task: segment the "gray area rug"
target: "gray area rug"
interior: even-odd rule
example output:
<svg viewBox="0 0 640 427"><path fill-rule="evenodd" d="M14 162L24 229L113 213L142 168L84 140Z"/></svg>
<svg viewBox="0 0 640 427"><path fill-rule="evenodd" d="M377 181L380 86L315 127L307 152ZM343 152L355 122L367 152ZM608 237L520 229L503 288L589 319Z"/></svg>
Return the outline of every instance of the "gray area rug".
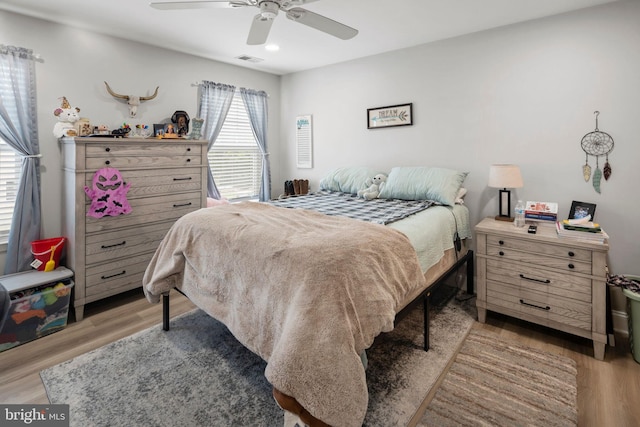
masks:
<svg viewBox="0 0 640 427"><path fill-rule="evenodd" d="M239 344L226 327L198 309L171 320L171 331L165 332L158 325L40 372L50 402L70 404L71 426L235 426L282 426L284 419L283 412L271 397L271 387L264 377L265 362ZM370 394L369 410L365 422L365 426L402 426L408 423L466 336L475 318L475 298L463 303L451 298L450 303L432 310L430 352L422 351L422 309L416 309L391 332L380 336L369 351L367 375Z"/></svg>
<svg viewBox="0 0 640 427"><path fill-rule="evenodd" d="M517 344L506 342L493 333L472 329L418 426L478 426L482 425L499 426L576 426L578 418L577 411L577 370L575 360L566 357L545 352Z"/></svg>

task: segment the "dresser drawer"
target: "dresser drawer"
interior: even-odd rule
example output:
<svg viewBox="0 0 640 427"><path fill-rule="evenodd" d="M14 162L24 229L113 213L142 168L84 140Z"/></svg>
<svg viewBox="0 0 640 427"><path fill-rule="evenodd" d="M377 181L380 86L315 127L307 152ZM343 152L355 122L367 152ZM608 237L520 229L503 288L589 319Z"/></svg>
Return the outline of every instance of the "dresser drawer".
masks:
<svg viewBox="0 0 640 427"><path fill-rule="evenodd" d="M568 248L564 246L557 246L544 243L525 240L515 238L492 235L487 235L487 245L495 246L503 248L518 250L533 254L546 255L565 258L569 260L574 260L586 262L591 262L591 251L586 249L576 248Z"/></svg>
<svg viewBox="0 0 640 427"><path fill-rule="evenodd" d="M178 193L201 190L203 186L201 175L203 169L196 167L187 167L183 168L157 169L125 170L120 172L125 183L130 185L127 195L128 200L130 198L150 196L159 194ZM91 189L93 185L93 179L94 173L85 173L85 185ZM90 203L88 196L85 202Z"/></svg>
<svg viewBox="0 0 640 427"><path fill-rule="evenodd" d="M487 280L487 299L491 304L524 314L586 330L591 330L592 310L591 304L557 296L543 291L534 290L526 287L494 282Z"/></svg>
<svg viewBox="0 0 640 427"><path fill-rule="evenodd" d="M201 156L202 145L197 144L179 143L165 143L150 141L150 143L142 144L130 144L121 142L92 144L86 146L86 158L138 157L148 157L152 158L163 157L186 156Z"/></svg>
<svg viewBox="0 0 640 427"><path fill-rule="evenodd" d="M551 256L542 255L538 253L521 250L512 249L505 246L491 246L487 245L487 255L490 256L512 261L517 261L560 270L567 272L574 272L587 274L591 274L591 263L579 261L571 258L564 257L560 258Z"/></svg>
<svg viewBox="0 0 640 427"><path fill-rule="evenodd" d="M154 253L153 251L148 253L118 260L111 263L87 267L85 275L86 287L86 296L89 300L93 297L104 295L113 295L115 290L134 284L134 287L141 287L144 273Z"/></svg>
<svg viewBox="0 0 640 427"><path fill-rule="evenodd" d="M131 227L160 221L175 220L189 212L199 209L202 203L202 193L198 192L193 193L175 194L171 195L133 199L129 201L133 210L128 214L116 216L107 216L100 218L86 217L86 231L88 234L97 232L113 230L124 227Z"/></svg>
<svg viewBox="0 0 640 427"><path fill-rule="evenodd" d="M487 259L486 264L486 274L487 280L509 284L543 292L547 292L553 295L570 298L585 302L590 303L592 299L591 279L572 274L568 274L549 269L542 268L528 264L513 262L504 262L501 260Z"/></svg>
<svg viewBox="0 0 640 427"><path fill-rule="evenodd" d="M117 230L107 233L92 234L87 236L86 241L86 265L89 266L112 261L119 258L135 256L137 254L155 251L166 234L173 224L174 220L157 224L145 225L127 229Z"/></svg>

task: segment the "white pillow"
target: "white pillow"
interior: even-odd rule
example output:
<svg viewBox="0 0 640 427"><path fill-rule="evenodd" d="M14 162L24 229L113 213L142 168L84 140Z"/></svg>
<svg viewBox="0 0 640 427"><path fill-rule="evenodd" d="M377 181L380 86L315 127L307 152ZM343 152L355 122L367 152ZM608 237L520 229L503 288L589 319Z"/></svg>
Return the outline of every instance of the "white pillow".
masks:
<svg viewBox="0 0 640 427"><path fill-rule="evenodd" d="M360 190L367 188L366 181L372 178L380 172L368 167L360 166L362 167L340 167L329 172L320 182L319 187L321 190L341 192L355 194Z"/></svg>
<svg viewBox="0 0 640 427"><path fill-rule="evenodd" d="M391 171L388 177L385 185L382 189L379 196L381 198L411 200L433 200L442 204L451 206L455 204L458 193L468 173L445 168L423 167L394 167Z"/></svg>

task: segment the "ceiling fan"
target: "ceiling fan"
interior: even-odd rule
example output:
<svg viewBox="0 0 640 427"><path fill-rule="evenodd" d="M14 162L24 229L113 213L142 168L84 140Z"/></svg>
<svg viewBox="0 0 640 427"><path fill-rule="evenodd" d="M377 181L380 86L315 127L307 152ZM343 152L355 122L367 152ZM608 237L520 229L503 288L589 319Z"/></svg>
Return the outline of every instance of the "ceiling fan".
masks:
<svg viewBox="0 0 640 427"><path fill-rule="evenodd" d="M149 6L161 10L189 9L206 8L231 8L251 6L259 8L260 12L253 19L247 40L247 45L259 45L265 43L274 20L280 10L286 13L287 18L344 40L350 39L358 35L358 30L318 14L297 6L313 2L318 0L202 0L198 1L185 1L151 2Z"/></svg>

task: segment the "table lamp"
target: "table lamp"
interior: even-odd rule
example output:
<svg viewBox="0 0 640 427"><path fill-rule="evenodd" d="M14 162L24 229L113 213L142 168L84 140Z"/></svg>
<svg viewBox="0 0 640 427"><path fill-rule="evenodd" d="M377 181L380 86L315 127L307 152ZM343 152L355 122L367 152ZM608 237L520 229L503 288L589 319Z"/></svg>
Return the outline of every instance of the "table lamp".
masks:
<svg viewBox="0 0 640 427"><path fill-rule="evenodd" d="M519 167L517 165L505 164L495 164L490 167L489 181L488 186L494 188L500 188L499 193L499 215L495 217L496 220L513 221L513 217L511 215L511 209L510 190L507 188L519 188L523 187L523 182Z"/></svg>

